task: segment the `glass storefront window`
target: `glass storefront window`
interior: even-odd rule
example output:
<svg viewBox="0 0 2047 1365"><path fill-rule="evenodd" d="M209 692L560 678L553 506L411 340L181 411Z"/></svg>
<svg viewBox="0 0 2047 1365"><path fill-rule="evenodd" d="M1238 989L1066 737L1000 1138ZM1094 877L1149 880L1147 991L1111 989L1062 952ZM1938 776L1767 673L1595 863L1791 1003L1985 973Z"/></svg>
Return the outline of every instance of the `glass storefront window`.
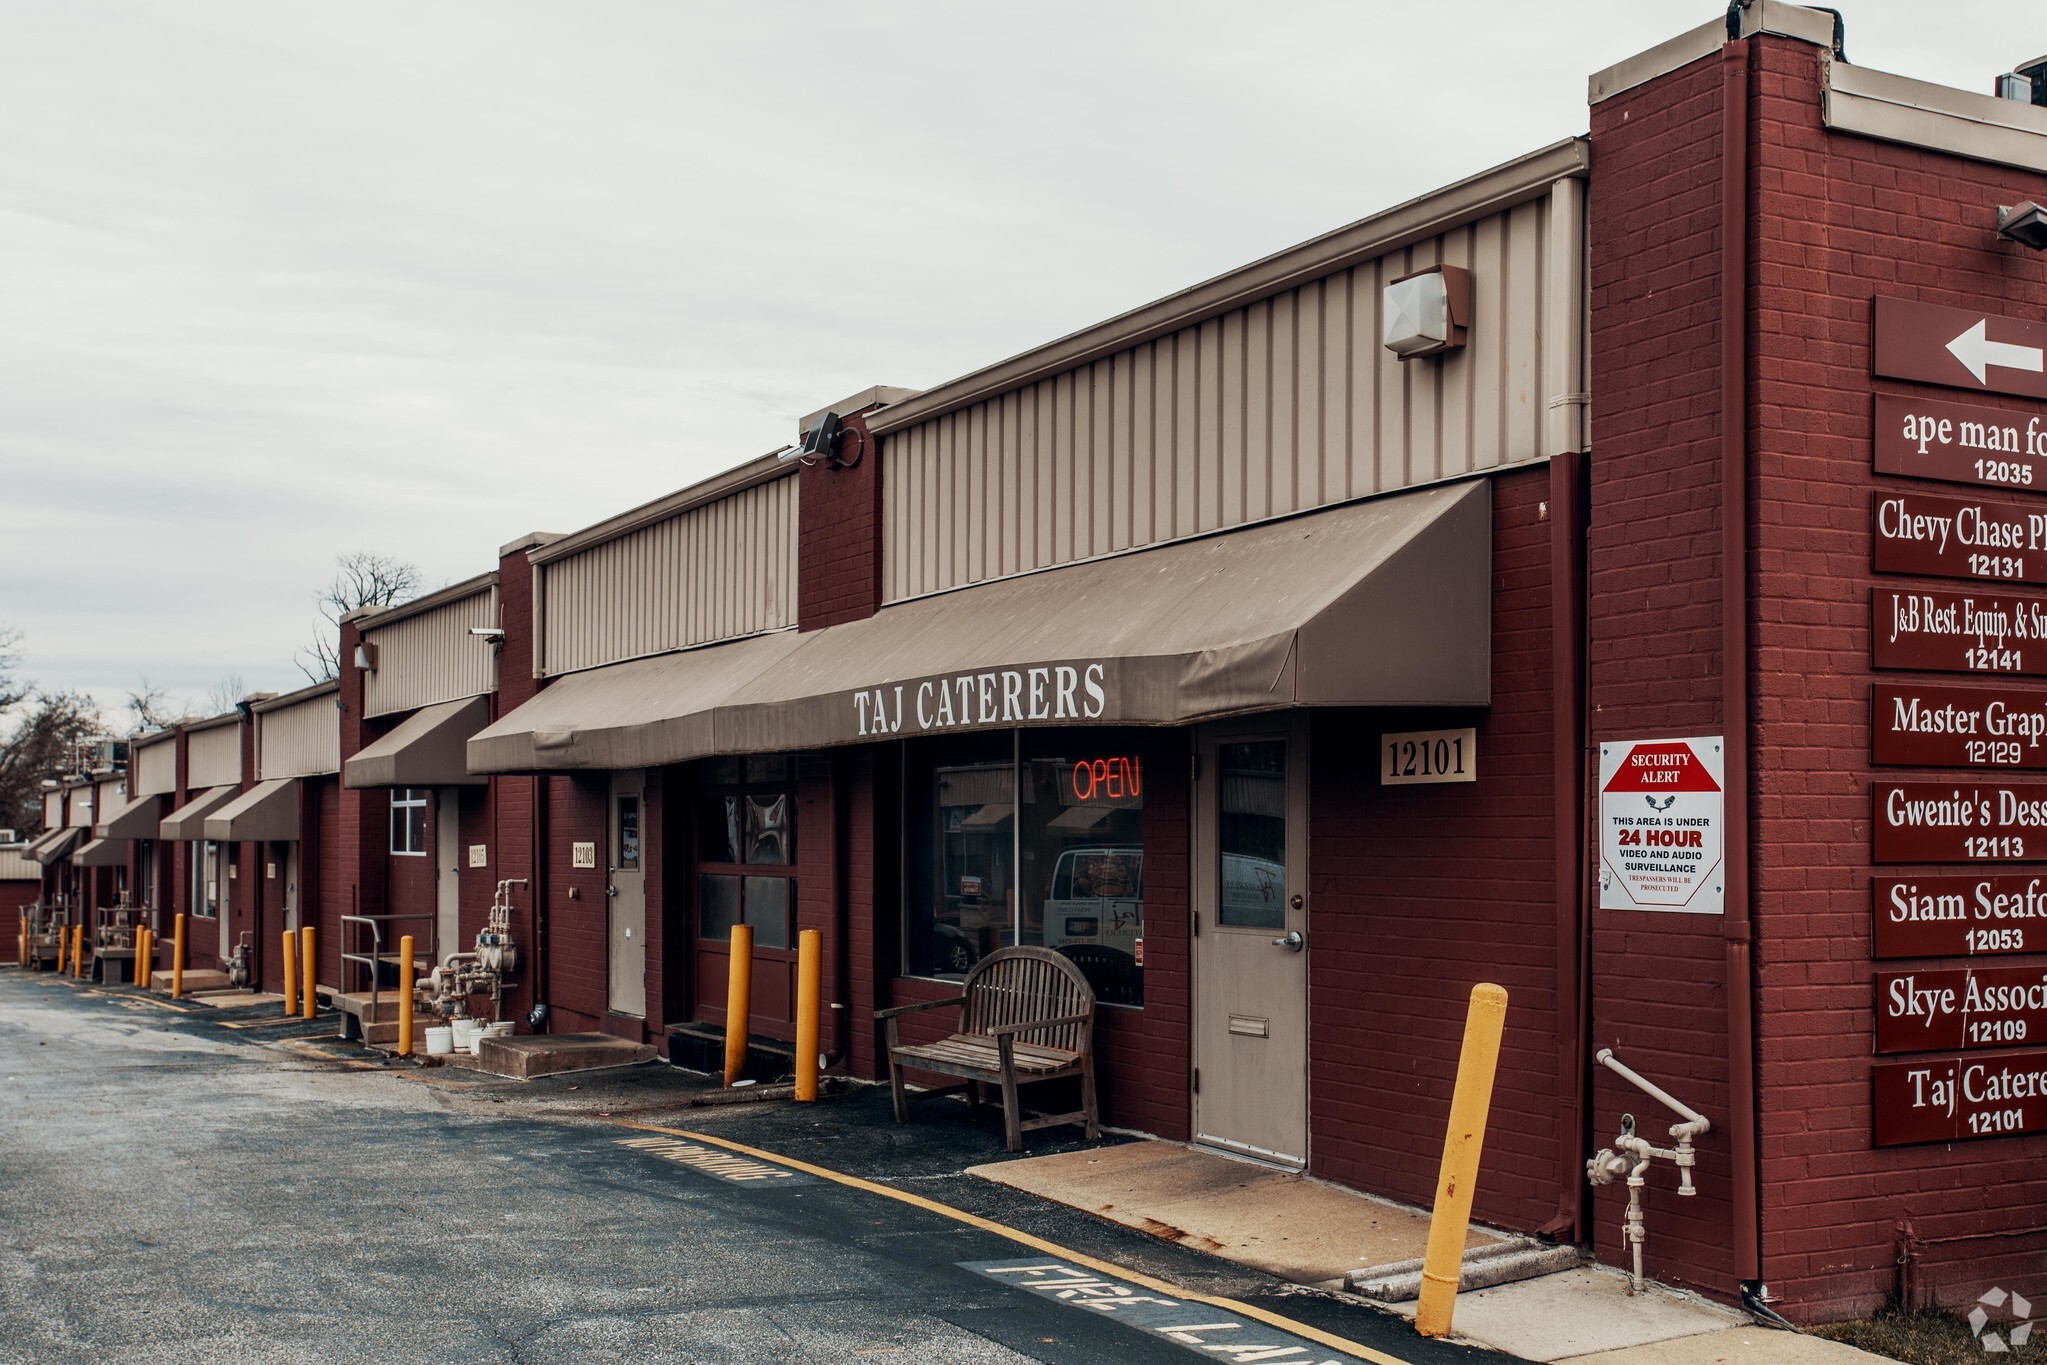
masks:
<svg viewBox="0 0 2047 1365"><path fill-rule="evenodd" d="M745 923L753 928L756 947L787 948L794 940L795 879L795 765L787 755L705 760L700 770L697 816L698 937L706 941L729 941L734 924Z"/></svg>
<svg viewBox="0 0 2047 1365"><path fill-rule="evenodd" d="M1142 1005L1144 756L1108 731L1097 737L1012 732L913 745L905 789L909 849L905 915L905 967L911 974L958 978L995 948L1017 943L1053 948L1080 965L1103 1003Z"/></svg>

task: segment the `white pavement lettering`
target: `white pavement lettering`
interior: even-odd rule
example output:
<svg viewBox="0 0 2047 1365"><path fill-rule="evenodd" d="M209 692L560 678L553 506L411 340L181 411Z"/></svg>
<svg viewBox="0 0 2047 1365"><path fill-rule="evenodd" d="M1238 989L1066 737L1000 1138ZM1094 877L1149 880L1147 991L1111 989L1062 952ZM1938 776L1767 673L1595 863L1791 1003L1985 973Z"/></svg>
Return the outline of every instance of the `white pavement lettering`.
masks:
<svg viewBox="0 0 2047 1365"><path fill-rule="evenodd" d="M1043 1297L1114 1316L1130 1326L1225 1361L1282 1365L1352 1365L1358 1358L1347 1354L1335 1354L1302 1338L1233 1314L1219 1314L1214 1307L1141 1292L1140 1288L1057 1261L1023 1262L960 1262L961 1267L991 1280L1024 1288Z"/></svg>
<svg viewBox="0 0 2047 1365"><path fill-rule="evenodd" d="M617 1144L674 1162L724 1181L742 1185L797 1185L814 1183L813 1178L798 1172L743 1157L718 1149L667 1137L644 1137L617 1140Z"/></svg>

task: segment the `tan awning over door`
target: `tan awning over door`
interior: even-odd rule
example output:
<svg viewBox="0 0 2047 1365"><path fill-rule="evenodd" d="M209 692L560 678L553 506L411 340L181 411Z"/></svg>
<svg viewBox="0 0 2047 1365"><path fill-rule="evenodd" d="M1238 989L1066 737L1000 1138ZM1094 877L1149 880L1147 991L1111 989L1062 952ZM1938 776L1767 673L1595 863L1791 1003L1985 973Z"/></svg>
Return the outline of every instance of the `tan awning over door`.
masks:
<svg viewBox="0 0 2047 1365"><path fill-rule="evenodd" d="M280 778L261 782L205 816L202 827L206 839L221 842L274 841L294 841L299 838L300 816L300 779Z"/></svg>
<svg viewBox="0 0 2047 1365"><path fill-rule="evenodd" d="M240 788L234 785L220 785L201 792L160 822L159 838L173 841L196 841L205 838L203 827L206 817L237 796Z"/></svg>
<svg viewBox="0 0 2047 1365"><path fill-rule="evenodd" d="M46 867L62 860L83 838L85 831L83 826L72 826L53 831L29 846L29 856L38 863Z"/></svg>
<svg viewBox="0 0 2047 1365"><path fill-rule="evenodd" d="M654 766L707 755L812 749L917 734L1042 725L1172 725L1294 706L1481 706L1490 703L1491 517L1489 481L1477 480L1344 506L1238 531L901 603L865 620L797 636L772 636L571 675L484 731L469 745L470 768L482 772Z"/></svg>
<svg viewBox="0 0 2047 1365"><path fill-rule="evenodd" d="M121 867L127 865L127 845L125 841L117 841L104 838L95 838L83 844L72 857L74 865L84 867Z"/></svg>
<svg viewBox="0 0 2047 1365"><path fill-rule="evenodd" d="M394 729L345 761L343 783L347 788L426 787L485 784L488 777L468 771L466 751L467 741L485 726L488 719L488 697L480 696L421 707Z"/></svg>
<svg viewBox="0 0 2047 1365"><path fill-rule="evenodd" d="M162 799L159 795L152 794L133 797L107 816L95 826L95 832L100 839L158 839L162 820Z"/></svg>

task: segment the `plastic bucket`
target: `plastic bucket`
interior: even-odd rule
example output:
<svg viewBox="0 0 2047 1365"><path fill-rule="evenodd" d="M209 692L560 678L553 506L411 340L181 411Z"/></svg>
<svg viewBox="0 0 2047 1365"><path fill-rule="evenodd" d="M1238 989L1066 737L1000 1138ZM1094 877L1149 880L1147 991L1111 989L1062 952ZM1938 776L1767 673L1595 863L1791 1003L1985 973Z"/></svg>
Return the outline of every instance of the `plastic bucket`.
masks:
<svg viewBox="0 0 2047 1365"><path fill-rule="evenodd" d="M499 1038L511 1036L514 1030L514 1021L505 1020L490 1023L483 1028L480 1038Z"/></svg>
<svg viewBox="0 0 2047 1365"><path fill-rule="evenodd" d="M445 1056L453 1053L453 1029L445 1026L432 1026L425 1030L427 1056Z"/></svg>
<svg viewBox="0 0 2047 1365"><path fill-rule="evenodd" d="M475 1041L481 1032L481 1026L475 1019L459 1018L452 1021L452 1041L455 1049L473 1055L475 1048Z"/></svg>

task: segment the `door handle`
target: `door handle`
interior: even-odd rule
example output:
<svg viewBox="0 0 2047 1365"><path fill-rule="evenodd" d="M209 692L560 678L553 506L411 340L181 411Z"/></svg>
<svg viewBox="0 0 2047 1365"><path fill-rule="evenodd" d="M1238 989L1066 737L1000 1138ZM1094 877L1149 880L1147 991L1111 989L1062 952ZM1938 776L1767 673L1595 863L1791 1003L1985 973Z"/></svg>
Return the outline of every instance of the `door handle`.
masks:
<svg viewBox="0 0 2047 1365"><path fill-rule="evenodd" d="M1301 952L1305 946L1305 938L1299 930L1293 930L1283 937L1271 939L1272 945L1283 947L1295 952Z"/></svg>
<svg viewBox="0 0 2047 1365"><path fill-rule="evenodd" d="M605 891L607 898L615 898L617 894L617 889L615 885L607 884Z"/></svg>

